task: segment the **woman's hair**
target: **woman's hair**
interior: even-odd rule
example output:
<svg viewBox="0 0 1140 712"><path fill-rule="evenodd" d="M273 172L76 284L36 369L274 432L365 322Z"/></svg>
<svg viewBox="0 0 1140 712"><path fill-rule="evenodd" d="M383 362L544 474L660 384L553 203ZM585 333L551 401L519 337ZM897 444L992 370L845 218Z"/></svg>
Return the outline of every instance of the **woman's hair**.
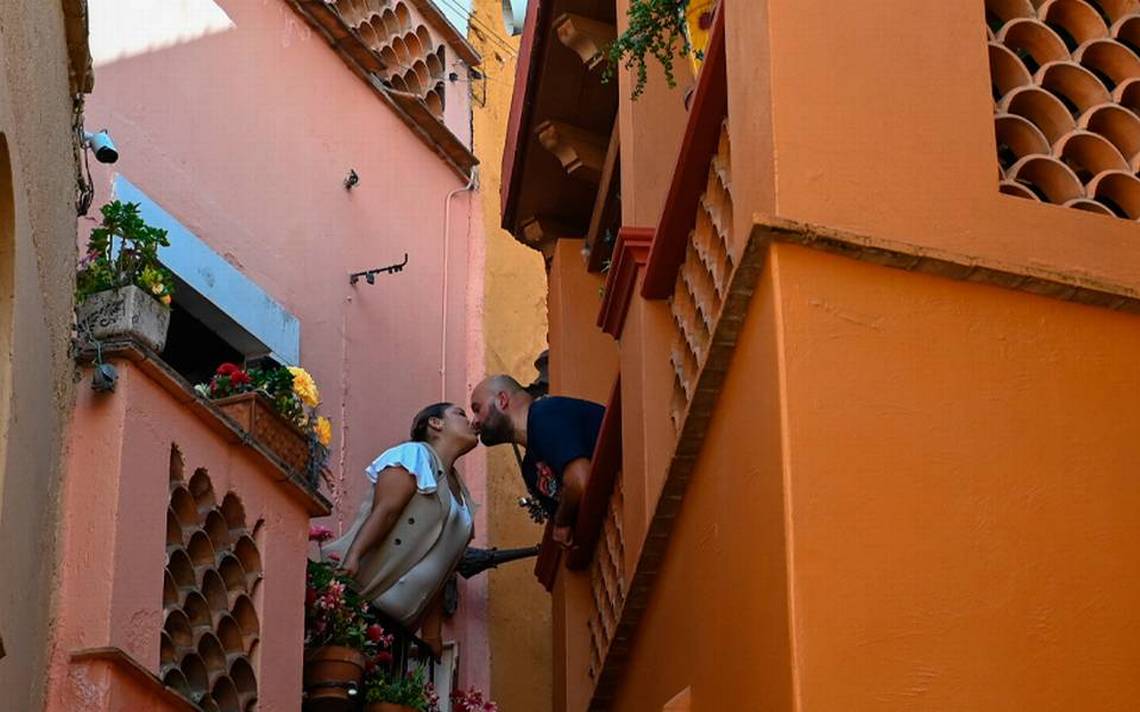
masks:
<svg viewBox="0 0 1140 712"><path fill-rule="evenodd" d="M430 419L435 418L443 418L446 412L453 404L446 402L442 402L427 406L414 416L410 434L411 440L415 442L428 442L428 434L429 430L428 425Z"/></svg>

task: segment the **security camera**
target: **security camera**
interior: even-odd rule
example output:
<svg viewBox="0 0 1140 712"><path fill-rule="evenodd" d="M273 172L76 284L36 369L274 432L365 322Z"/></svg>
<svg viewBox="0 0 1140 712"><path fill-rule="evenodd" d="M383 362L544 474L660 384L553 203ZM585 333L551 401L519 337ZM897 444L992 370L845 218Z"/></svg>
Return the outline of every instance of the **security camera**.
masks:
<svg viewBox="0 0 1140 712"><path fill-rule="evenodd" d="M113 141L105 129L96 133L85 132L84 136L86 145L90 148L99 162L109 164L115 163L119 159L119 154Z"/></svg>

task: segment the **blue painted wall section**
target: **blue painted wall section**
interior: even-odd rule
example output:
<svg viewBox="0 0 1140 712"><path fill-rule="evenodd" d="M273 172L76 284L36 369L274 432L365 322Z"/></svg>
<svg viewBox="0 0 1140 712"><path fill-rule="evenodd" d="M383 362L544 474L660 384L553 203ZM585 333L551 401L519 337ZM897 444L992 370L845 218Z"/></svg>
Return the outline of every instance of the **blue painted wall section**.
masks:
<svg viewBox="0 0 1140 712"><path fill-rule="evenodd" d="M270 354L279 361L293 366L300 363L300 321L254 282L228 262L205 242L182 225L156 202L122 176L115 176L114 193L118 200L140 204L140 214L148 224L167 230L171 245L160 250L159 259L178 279L183 287L191 289L195 294L176 291L175 300L249 356Z"/></svg>

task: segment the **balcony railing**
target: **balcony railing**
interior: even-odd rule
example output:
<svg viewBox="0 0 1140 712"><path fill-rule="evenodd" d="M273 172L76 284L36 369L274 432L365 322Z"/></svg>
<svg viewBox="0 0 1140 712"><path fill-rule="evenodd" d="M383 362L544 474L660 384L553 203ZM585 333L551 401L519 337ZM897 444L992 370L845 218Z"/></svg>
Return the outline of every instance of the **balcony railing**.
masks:
<svg viewBox="0 0 1140 712"><path fill-rule="evenodd" d="M95 357L115 366L119 376L113 393L81 389L70 430L70 458L62 495L60 560L76 564L61 568L57 622L53 640L48 710L174 709L272 707L290 708L300 696L300 676L290 671L301 670L303 632L296 604L303 589L309 518L328 514L331 505L302 477L283 468L281 463L211 404L195 395L189 384L147 348L125 341L102 344L101 353L80 355L80 364L89 370ZM107 694L89 700L71 681L84 678Z"/></svg>

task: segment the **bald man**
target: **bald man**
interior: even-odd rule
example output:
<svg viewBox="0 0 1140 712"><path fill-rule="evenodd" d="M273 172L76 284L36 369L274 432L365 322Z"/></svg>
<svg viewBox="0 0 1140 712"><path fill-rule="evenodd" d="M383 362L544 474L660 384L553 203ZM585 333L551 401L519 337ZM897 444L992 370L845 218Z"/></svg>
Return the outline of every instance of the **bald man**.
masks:
<svg viewBox="0 0 1140 712"><path fill-rule="evenodd" d="M534 399L515 379L505 375L494 375L479 383L470 395L473 422L482 442L488 446L515 442L527 449L522 464L522 475L528 490L554 521L553 538L564 546L571 545L578 506L590 474L592 457L604 413L604 407L596 403L567 397L551 396Z"/></svg>

